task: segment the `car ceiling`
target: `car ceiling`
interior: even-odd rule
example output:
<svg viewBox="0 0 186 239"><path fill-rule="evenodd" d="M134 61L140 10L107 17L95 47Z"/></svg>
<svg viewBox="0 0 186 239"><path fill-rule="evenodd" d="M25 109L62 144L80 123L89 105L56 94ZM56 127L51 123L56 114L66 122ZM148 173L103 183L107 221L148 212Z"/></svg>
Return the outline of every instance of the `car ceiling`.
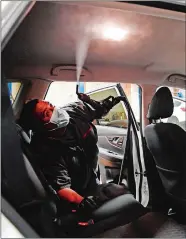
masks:
<svg viewBox="0 0 186 239"><path fill-rule="evenodd" d="M41 77L54 80L64 79L60 77L51 76L51 68L55 65L76 65L76 46L78 41L82 41L87 29L92 31L91 39L86 60L84 66L92 72L94 81L130 82L154 84L159 84L164 80L166 76L172 73L176 73L185 74L185 22L182 17L184 13L180 13L181 19L153 16L146 14L142 14L137 11L138 7L136 6L136 12L128 10L125 3L114 3L117 8L105 3L101 7L101 4L91 4L79 2L62 2L58 3L54 2L40 2L38 1L24 20L5 48L2 57L7 69L7 73L9 77ZM103 39L102 32L109 24L113 24L128 30L129 34L123 41L114 41Z"/></svg>

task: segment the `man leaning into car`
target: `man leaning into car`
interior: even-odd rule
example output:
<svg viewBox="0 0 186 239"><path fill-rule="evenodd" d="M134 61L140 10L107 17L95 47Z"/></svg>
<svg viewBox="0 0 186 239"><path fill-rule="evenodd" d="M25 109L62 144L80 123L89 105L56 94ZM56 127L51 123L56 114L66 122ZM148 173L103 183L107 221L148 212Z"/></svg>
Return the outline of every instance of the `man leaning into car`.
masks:
<svg viewBox="0 0 186 239"><path fill-rule="evenodd" d="M48 182L57 193L62 201L71 207L74 206L79 210L90 212L96 209L103 202L119 195L123 194L128 191L125 187L114 184L99 185L99 180L97 174L98 155L97 138L97 131L95 127L92 123L93 120L98 119L107 114L111 108L119 102L119 98L110 97L100 102L92 100L86 94L78 94L80 101L61 107L55 107L48 102L36 99L28 101L24 106L20 116L19 123L26 132L32 129L33 135L31 141L31 150L38 156L38 164L43 172Z"/></svg>

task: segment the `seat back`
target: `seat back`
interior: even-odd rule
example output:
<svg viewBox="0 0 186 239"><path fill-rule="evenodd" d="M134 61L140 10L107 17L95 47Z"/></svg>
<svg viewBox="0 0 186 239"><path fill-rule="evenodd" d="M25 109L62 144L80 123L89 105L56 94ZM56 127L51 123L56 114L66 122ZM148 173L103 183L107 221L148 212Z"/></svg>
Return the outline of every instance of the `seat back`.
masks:
<svg viewBox="0 0 186 239"><path fill-rule="evenodd" d="M21 147L24 153L27 157L29 161L34 169L44 188L48 194L53 196L55 201L59 199L56 192L53 189L49 184L39 166L39 162L38 161L40 156L37 155L33 153L31 148L30 146L31 138L30 134L27 134L22 128L19 124L16 124L16 126L18 133L20 139Z"/></svg>
<svg viewBox="0 0 186 239"><path fill-rule="evenodd" d="M48 237L56 237L59 232L61 237L66 236L62 230L58 228L57 224L54 222L57 218L58 214L57 202L58 198L54 194L45 180L39 168L35 162L36 160L34 156L30 150L30 142L31 140L28 135L17 123L16 126L20 140L21 146L23 153L23 159L25 164L25 168L27 172L29 178L34 192L30 198L30 200L25 203L20 205L19 208L20 213L22 214L41 236Z"/></svg>
<svg viewBox="0 0 186 239"><path fill-rule="evenodd" d="M55 222L57 215L57 204L52 195L47 188L46 183L42 180L40 175L39 170L34 163L32 154L29 149L30 138L28 136L20 126L16 125L17 130L21 145L22 153L22 157L24 168L20 168L19 173L23 179L22 183L28 188L28 190L16 195L15 197L11 187L11 182L13 179L13 177L6 179L3 173L2 180L2 191L6 196L9 202L13 205L23 218L25 218L29 224L33 227L38 234L43 237L57 237L59 232L61 237L67 237L61 229L60 230ZM24 180L24 176L25 174L28 180ZM25 172L22 175L22 170ZM8 165L11 167L11 164Z"/></svg>
<svg viewBox="0 0 186 239"><path fill-rule="evenodd" d="M151 123L145 129L145 138L149 149L154 157L155 163L163 185L166 193L169 199L171 205L175 207L178 210L186 210L186 149L186 132L182 128L175 124L167 123L162 123L161 120L163 118L167 118L171 116L173 112L173 101L172 96L170 90L166 87L161 87L155 94L152 100L147 116Z"/></svg>

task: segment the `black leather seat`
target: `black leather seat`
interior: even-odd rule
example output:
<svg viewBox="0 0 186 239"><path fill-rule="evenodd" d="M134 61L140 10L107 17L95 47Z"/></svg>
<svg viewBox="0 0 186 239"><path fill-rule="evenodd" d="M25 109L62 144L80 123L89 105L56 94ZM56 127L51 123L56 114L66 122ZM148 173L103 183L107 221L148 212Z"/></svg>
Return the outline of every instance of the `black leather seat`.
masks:
<svg viewBox="0 0 186 239"><path fill-rule="evenodd" d="M170 91L167 87L161 87L155 94L150 104L147 117L151 124L145 127L145 136L148 147L152 154L166 194L170 204L169 206L174 208L178 213L184 214L186 211L186 132L182 128L175 124L169 123L165 123L161 122L161 119L170 117L173 112L173 102L172 95Z"/></svg>
<svg viewBox="0 0 186 239"><path fill-rule="evenodd" d="M49 202L53 201L53 204L45 207L47 211L50 210L50 213L45 212L46 217L52 214L53 218L59 217L59 221L58 225L60 225L61 230L58 228L56 233L62 237L64 236L64 231L68 236L77 236L77 233L80 233L81 236L92 236L102 232L106 230L114 228L118 226L126 224L138 218L146 213L147 211L134 197L132 194L125 194L127 195L122 195L113 199L109 201L104 204L90 215L90 218L94 220L95 224L92 225L86 228L81 228L84 230L76 231L75 228L72 230L74 221L73 216L67 217L60 217L59 213L56 211L58 207L55 206L56 201L53 197L51 198L49 194L47 197ZM17 124L17 130L20 138L22 149L26 156L25 159L31 165L27 167L32 169L33 167L41 181L46 191L50 194L50 190L47 190L46 183L47 183L43 178L44 176L40 170L37 165L37 161L29 148L30 140L27 133L25 133L23 129ZM70 235L68 229L70 225L70 231ZM30 175L32 179L34 175ZM64 226L68 226L68 228L64 228ZM50 233L50 228L48 228L48 229ZM47 231L45 231L46 236ZM42 187L42 191L44 190ZM59 205L59 203L56 204ZM76 216L75 219L76 222Z"/></svg>

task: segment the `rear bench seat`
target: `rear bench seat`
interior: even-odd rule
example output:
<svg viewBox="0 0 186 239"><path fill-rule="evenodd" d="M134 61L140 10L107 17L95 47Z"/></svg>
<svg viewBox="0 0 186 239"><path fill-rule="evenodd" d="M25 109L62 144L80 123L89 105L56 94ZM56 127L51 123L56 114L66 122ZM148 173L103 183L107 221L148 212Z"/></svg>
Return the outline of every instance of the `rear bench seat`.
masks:
<svg viewBox="0 0 186 239"><path fill-rule="evenodd" d="M17 129L20 140L23 153L23 158L26 170L31 182L32 186L30 189L32 196L32 200L21 205L19 209L21 214L33 227L38 233L42 237L67 237L67 235L64 231L59 228L55 222L57 215L57 196L56 199L54 195L51 190L50 193L47 185L41 172L35 163L34 158L29 149L30 139L28 136L18 124L16 124Z"/></svg>
<svg viewBox="0 0 186 239"><path fill-rule="evenodd" d="M80 235L76 235L78 231L75 230L74 231L70 224L70 232L67 234L62 230L63 220L58 213L58 206L60 203L59 199L52 188L48 184L44 176L38 167L34 157L30 150L29 143L30 145L30 138L17 123L17 130L20 138L21 144L22 149L24 154L24 159L27 171L36 191L36 196L30 204L24 205L22 207L22 212L32 225L37 228L39 234L45 237L64 237L71 236L69 237L78 236L85 237L94 236L106 230L114 228L118 226L126 224L138 218L146 213L147 211L140 203L136 201L132 194L123 195L109 201L103 205L98 209L94 211L90 218L94 220L94 224L86 227L79 231ZM59 226L53 221L58 221L60 225ZM75 235L70 233L75 232ZM66 225L67 222L63 223Z"/></svg>

